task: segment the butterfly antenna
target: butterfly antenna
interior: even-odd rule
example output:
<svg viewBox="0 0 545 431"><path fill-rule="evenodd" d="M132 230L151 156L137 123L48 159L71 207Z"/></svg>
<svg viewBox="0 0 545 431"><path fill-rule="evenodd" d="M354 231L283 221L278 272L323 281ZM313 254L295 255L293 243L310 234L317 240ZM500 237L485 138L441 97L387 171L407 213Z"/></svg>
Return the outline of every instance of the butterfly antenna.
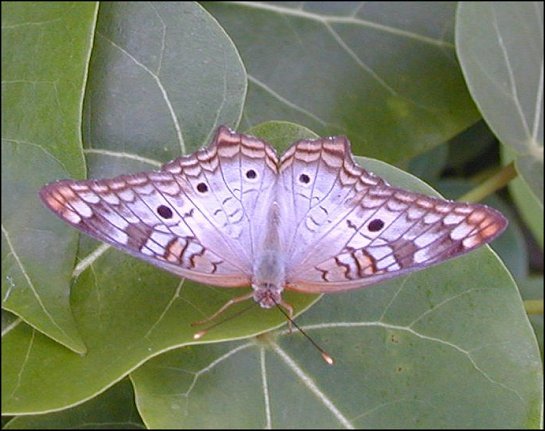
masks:
<svg viewBox="0 0 545 431"><path fill-rule="evenodd" d="M252 303L251 305L222 320L213 324L207 328L203 330L197 332L193 335L193 339L197 340L201 338L205 335L212 329L234 318L239 316L254 307Z"/></svg>
<svg viewBox="0 0 545 431"><path fill-rule="evenodd" d="M291 325L295 326L312 344L320 353L325 362L330 365L334 365L334 359L323 349L296 323L280 305L274 301L277 307L284 315L287 318Z"/></svg>

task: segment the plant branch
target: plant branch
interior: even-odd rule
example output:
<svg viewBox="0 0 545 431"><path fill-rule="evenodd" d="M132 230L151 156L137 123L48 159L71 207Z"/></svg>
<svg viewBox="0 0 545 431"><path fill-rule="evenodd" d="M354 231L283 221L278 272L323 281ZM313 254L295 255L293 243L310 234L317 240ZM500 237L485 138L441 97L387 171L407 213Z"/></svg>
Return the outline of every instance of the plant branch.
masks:
<svg viewBox="0 0 545 431"><path fill-rule="evenodd" d="M512 179L516 178L517 174L513 161L511 163L505 166L498 172L470 191L459 198L458 200L468 202L476 202L480 201L489 195L502 188L508 184Z"/></svg>

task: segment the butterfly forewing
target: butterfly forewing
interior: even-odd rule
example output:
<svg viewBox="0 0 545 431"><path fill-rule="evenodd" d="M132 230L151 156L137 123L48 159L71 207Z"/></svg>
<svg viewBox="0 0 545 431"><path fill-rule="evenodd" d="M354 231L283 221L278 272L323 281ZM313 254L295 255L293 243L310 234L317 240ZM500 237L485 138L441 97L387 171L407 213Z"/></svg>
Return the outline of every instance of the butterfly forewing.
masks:
<svg viewBox="0 0 545 431"><path fill-rule="evenodd" d="M112 179L79 181L63 180L45 186L40 192L41 198L52 211L69 223L87 234L181 276L221 286L242 286L251 284L253 232L260 230L253 226L259 221L259 211L270 204L266 201L270 196L276 174L276 156L270 147L257 139L234 133L222 126L209 147L191 155L179 158L163 166L161 170L121 176Z"/></svg>

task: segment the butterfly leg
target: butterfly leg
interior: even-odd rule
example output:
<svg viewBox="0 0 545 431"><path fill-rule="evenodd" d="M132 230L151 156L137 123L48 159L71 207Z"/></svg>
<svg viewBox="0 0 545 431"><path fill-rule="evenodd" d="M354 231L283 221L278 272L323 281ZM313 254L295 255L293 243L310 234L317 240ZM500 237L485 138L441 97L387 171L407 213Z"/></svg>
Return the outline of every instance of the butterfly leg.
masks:
<svg viewBox="0 0 545 431"><path fill-rule="evenodd" d="M191 326L196 326L204 324L214 319L232 305L249 299L253 297L253 291L247 294L236 297L231 299L224 304L220 309L210 316L202 320L197 321L191 323Z"/></svg>

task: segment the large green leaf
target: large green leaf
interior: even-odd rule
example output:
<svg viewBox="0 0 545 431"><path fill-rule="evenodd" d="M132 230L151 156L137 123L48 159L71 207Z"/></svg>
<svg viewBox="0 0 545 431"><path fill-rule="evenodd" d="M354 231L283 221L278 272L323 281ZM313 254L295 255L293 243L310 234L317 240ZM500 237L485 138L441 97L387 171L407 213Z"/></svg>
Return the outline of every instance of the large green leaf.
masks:
<svg viewBox="0 0 545 431"><path fill-rule="evenodd" d="M502 143L512 148L517 153L516 164L519 173L543 206L543 67L543 2L462 2L458 10L456 24L456 45L458 54L469 89L484 118Z"/></svg>
<svg viewBox="0 0 545 431"><path fill-rule="evenodd" d="M204 6L215 16L237 45L248 72L249 90L242 123L245 128L264 121L285 120L303 124L323 136L342 134L348 135L358 153L390 162L405 160L447 140L478 120L478 115L468 94L456 60L453 39L455 3L449 2L205 2Z"/></svg>
<svg viewBox="0 0 545 431"><path fill-rule="evenodd" d="M487 249L451 263L404 279L364 290L325 297L298 321L304 329L337 360L333 367L326 365L307 340L299 334L275 333L252 340L186 348L165 354L147 363L133 374L139 410L145 422L152 428L197 428L216 427L239 428L478 428L531 428L539 426L541 403L541 368L538 351L514 285L498 261Z"/></svg>
<svg viewBox="0 0 545 431"><path fill-rule="evenodd" d="M83 352L85 347L76 329L69 307L69 281L77 244L77 232L66 230L62 223L51 218L39 201L37 192L44 183L57 178L72 175L83 177L85 170L80 137L81 115L85 82L96 17L97 4L91 3L30 3L2 2L2 264L4 275L2 279L3 307L15 313L27 322L73 350Z"/></svg>

